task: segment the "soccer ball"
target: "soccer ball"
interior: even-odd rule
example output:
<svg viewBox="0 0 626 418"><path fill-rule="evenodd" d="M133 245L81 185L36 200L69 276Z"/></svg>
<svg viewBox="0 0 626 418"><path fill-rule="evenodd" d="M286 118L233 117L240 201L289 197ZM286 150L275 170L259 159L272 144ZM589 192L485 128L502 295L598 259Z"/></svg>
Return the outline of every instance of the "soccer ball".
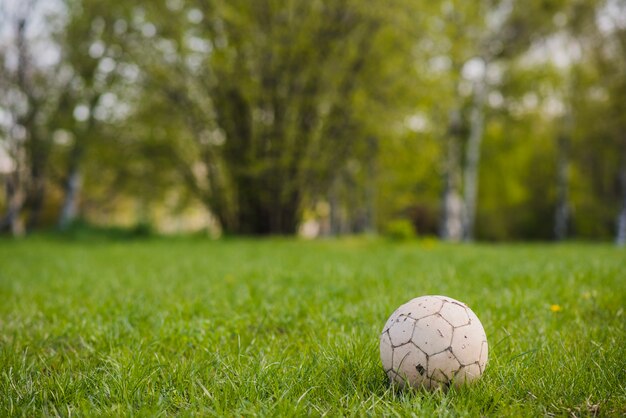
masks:
<svg viewBox="0 0 626 418"><path fill-rule="evenodd" d="M403 387L407 385L432 389L442 387L459 386L477 380L485 370L488 356L488 346L485 332L478 318L468 306L454 299L443 296L423 296L414 299L399 307L390 317L384 327L380 339L380 351L383 367L391 382Z"/></svg>

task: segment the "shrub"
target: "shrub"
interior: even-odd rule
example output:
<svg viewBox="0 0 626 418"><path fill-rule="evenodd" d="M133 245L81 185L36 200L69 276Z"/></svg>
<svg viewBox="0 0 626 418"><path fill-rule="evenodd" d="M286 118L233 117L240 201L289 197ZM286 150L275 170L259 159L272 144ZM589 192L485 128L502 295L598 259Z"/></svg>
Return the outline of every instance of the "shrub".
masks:
<svg viewBox="0 0 626 418"><path fill-rule="evenodd" d="M415 229L413 225L409 220L405 219L396 219L398 220L393 220L388 223L385 228L385 236L393 240L401 241L413 239L416 237L416 233Z"/></svg>

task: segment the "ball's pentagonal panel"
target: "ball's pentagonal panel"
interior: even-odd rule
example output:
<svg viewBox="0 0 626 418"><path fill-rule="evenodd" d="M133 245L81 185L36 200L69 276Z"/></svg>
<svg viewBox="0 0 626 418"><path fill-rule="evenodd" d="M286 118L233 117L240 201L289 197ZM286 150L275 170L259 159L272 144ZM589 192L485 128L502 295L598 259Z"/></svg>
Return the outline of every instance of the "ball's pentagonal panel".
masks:
<svg viewBox="0 0 626 418"><path fill-rule="evenodd" d="M398 308L391 316L385 325L380 340L380 349L383 366L391 381L403 386L406 382L416 387L435 388L452 384L459 385L475 380L484 372L487 361L488 347L486 336L479 320L469 307L451 298L440 296L425 296L412 300Z"/></svg>
<svg viewBox="0 0 626 418"><path fill-rule="evenodd" d="M395 321L393 325L389 328L388 333L390 337L391 343L394 347L404 344L408 343L411 339L415 325L415 320L409 317L404 315L400 315Z"/></svg>
<svg viewBox="0 0 626 418"><path fill-rule="evenodd" d="M452 336L452 326L441 317L438 313L421 319L416 322L412 340L422 351L429 355L436 354L449 348Z"/></svg>
<svg viewBox="0 0 626 418"><path fill-rule="evenodd" d="M470 320L466 307L459 304L452 302L445 301L439 313L448 322L454 327L458 327L463 326L469 324Z"/></svg>
<svg viewBox="0 0 626 418"><path fill-rule="evenodd" d="M424 353L411 343L409 343L398 347L394 347L393 362L393 369L396 373L395 378L396 383L403 385L407 382L411 385L417 386L423 382L427 377L426 375L428 363L428 359L425 353Z"/></svg>
<svg viewBox="0 0 626 418"><path fill-rule="evenodd" d="M482 325L480 321L473 311L468 308L468 314L470 318L470 325L472 325L476 331L475 332L480 335L480 338L482 338L481 348L479 357L478 362L481 372L484 372L488 361L488 344L486 334Z"/></svg>
<svg viewBox="0 0 626 418"><path fill-rule="evenodd" d="M462 365L468 365L479 361L483 344L486 340L482 326L477 319L465 326L455 328L451 346L452 351Z"/></svg>
<svg viewBox="0 0 626 418"><path fill-rule="evenodd" d="M482 373L480 368L477 363L473 363L473 364L462 366L459 368L454 377L454 381L453 382L455 386L459 387L466 383L470 383L475 380L479 378Z"/></svg>
<svg viewBox="0 0 626 418"><path fill-rule="evenodd" d="M451 381L461 366L456 358L449 349L429 357L429 361L428 376L432 379L445 384Z"/></svg>
<svg viewBox="0 0 626 418"><path fill-rule="evenodd" d="M392 362L393 352L393 348L389 336L388 332L384 332L381 336L380 341L380 346L381 358L383 365L384 370L387 371L391 370L393 367Z"/></svg>

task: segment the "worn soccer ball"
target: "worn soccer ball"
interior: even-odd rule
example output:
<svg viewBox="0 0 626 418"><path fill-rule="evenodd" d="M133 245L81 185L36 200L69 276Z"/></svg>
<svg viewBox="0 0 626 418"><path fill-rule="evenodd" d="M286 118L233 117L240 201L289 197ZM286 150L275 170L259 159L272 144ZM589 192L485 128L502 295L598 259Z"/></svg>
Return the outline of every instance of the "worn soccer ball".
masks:
<svg viewBox="0 0 626 418"><path fill-rule="evenodd" d="M391 382L403 387L407 385L432 389L458 386L475 381L481 376L485 369L488 357L488 345L485 332L479 319L466 304L445 296L423 296L414 299L399 307L390 317L384 327L380 339L380 351L383 367Z"/></svg>

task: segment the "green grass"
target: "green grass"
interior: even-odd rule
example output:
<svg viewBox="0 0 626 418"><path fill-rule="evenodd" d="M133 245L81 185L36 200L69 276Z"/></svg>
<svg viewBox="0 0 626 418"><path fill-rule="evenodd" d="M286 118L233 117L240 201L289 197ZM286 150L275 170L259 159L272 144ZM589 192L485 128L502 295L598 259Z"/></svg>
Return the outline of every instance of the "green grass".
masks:
<svg viewBox="0 0 626 418"><path fill-rule="evenodd" d="M33 238L19 241L0 240L0 416L81 415L253 415L490 416L623 416L626 412L626 252L607 245L443 245L428 241L396 244L375 240L355 239L324 242L178 239L68 241L50 238ZM490 359L485 375L476 385L446 392L396 391L389 387L379 359L378 336L388 316L411 297L439 293L467 302L481 319L490 342ZM563 310L551 312L553 303Z"/></svg>

